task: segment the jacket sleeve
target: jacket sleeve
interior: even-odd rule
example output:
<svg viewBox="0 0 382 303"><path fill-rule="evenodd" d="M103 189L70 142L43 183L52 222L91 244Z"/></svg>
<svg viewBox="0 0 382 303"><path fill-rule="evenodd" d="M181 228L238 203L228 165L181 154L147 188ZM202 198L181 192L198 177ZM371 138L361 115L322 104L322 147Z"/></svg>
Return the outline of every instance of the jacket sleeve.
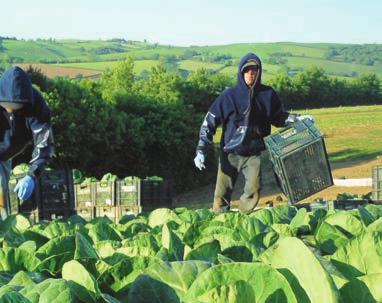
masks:
<svg viewBox="0 0 382 303"><path fill-rule="evenodd" d="M201 128L200 128L198 145L196 150L201 152L205 155L207 153L209 148L213 142L213 137L218 127L221 123L223 119L222 99L224 98L220 95L214 102L211 106L204 119Z"/></svg>
<svg viewBox="0 0 382 303"><path fill-rule="evenodd" d="M271 124L277 127L282 127L286 125L286 120L288 119L289 113L290 112L285 111L281 102L276 92L273 89L272 93L271 102L271 115L270 120Z"/></svg>
<svg viewBox="0 0 382 303"><path fill-rule="evenodd" d="M32 154L32 158L30 162L30 166L28 174L29 175L35 178L39 178L45 167L51 160L53 156L54 151L53 144L53 136L51 126L51 118L50 111L48 107L40 93L34 90L35 95L33 117L29 118L29 123L33 138L33 142L34 148Z"/></svg>

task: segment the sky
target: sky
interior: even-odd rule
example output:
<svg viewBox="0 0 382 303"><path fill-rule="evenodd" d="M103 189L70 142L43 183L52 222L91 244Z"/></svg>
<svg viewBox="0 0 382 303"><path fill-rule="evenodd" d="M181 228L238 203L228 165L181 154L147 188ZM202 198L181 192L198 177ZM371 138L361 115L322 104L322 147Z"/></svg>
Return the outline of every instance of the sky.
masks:
<svg viewBox="0 0 382 303"><path fill-rule="evenodd" d="M16 1L3 1L0 5L0 35L26 39L48 38L63 39L100 39L123 38L127 40L147 41L153 43L168 44L180 46L199 45L215 45L235 43L270 42L290 41L303 42L358 43L382 43L382 0L318 0L314 1L292 0L287 1L277 0L191 0L187 1L181 0L70 0L20 0Z"/></svg>

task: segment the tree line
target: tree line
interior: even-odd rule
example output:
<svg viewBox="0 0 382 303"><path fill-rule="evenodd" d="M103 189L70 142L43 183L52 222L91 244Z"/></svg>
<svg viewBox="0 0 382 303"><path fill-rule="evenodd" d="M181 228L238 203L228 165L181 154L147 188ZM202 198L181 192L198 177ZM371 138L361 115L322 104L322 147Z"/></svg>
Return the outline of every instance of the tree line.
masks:
<svg viewBox="0 0 382 303"><path fill-rule="evenodd" d="M213 101L226 87L234 84L234 80L226 75L212 73L204 69L192 73L185 78L176 73L167 71L162 64L152 68L146 79L137 78L133 71L134 62L131 58L120 63L113 69L108 70L103 73L100 80L57 78L49 79L37 69L30 67L27 71L33 81L41 90L51 109L56 151L56 165L80 169L87 175L99 177L108 172L121 176L137 176L141 177L157 175L174 181L175 188L179 191L211 182L215 177L215 168L200 172L192 165L200 126L206 112ZM282 73L268 83L275 88L287 109L302 109L343 105L382 104L381 82L375 75L363 75L351 81L329 78L322 69L312 68L297 74L292 78ZM216 166L217 151L212 151L208 159L212 168Z"/></svg>
<svg viewBox="0 0 382 303"><path fill-rule="evenodd" d="M382 63L382 46L377 44L365 44L361 45L351 45L335 46L329 47L325 54L325 58L331 60L335 61L339 61L351 63L355 63L367 65L374 65Z"/></svg>

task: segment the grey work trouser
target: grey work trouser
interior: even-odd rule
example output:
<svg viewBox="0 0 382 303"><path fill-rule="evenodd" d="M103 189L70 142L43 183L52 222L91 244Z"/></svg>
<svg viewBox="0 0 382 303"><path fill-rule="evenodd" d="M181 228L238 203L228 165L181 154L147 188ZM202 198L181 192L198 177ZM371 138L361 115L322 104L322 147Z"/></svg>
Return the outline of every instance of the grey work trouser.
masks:
<svg viewBox="0 0 382 303"><path fill-rule="evenodd" d="M9 184L10 175L11 171L11 160L7 160L9 161L0 162L0 213L2 218L3 218L10 214L9 190L8 184Z"/></svg>
<svg viewBox="0 0 382 303"><path fill-rule="evenodd" d="M242 156L231 153L229 154L222 152L220 156L214 199L213 210L219 212L229 210L232 192L238 176L239 172L243 173L245 180L245 184L243 193L240 198L239 210L244 213L253 210L257 205L260 197L259 193L261 188L261 166L260 155L247 156Z"/></svg>

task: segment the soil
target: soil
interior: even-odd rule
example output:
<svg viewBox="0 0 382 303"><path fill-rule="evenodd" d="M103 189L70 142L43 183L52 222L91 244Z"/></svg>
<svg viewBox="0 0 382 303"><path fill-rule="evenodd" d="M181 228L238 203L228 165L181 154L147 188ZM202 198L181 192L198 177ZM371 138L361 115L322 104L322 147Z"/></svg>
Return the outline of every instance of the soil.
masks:
<svg viewBox="0 0 382 303"><path fill-rule="evenodd" d="M75 78L80 76L85 77L99 78L100 72L98 71L88 69L84 69L65 67L58 66L51 64L19 64L19 66L25 70L31 65L36 68L39 68L48 78L52 78L57 76Z"/></svg>
<svg viewBox="0 0 382 303"><path fill-rule="evenodd" d="M366 161L347 161L330 163L333 179L347 179L372 178L372 170L374 166L382 165L382 155L372 160ZM286 196L282 192L277 184L271 168L270 163L266 156L262 157L262 184L261 197L259 203L259 207L266 207L266 202L271 201L276 205L285 205L287 200ZM211 184L192 191L175 196L174 201L174 207L180 207L182 206L191 208L212 207L213 196L215 184ZM333 185L305 199L299 203L313 202L317 199L332 200L336 199L338 194L345 192L360 195L366 195L372 191L372 187L367 186L357 187L342 187ZM244 180L242 175L240 175L234 190L231 203L234 207L239 203L239 199L244 185Z"/></svg>

